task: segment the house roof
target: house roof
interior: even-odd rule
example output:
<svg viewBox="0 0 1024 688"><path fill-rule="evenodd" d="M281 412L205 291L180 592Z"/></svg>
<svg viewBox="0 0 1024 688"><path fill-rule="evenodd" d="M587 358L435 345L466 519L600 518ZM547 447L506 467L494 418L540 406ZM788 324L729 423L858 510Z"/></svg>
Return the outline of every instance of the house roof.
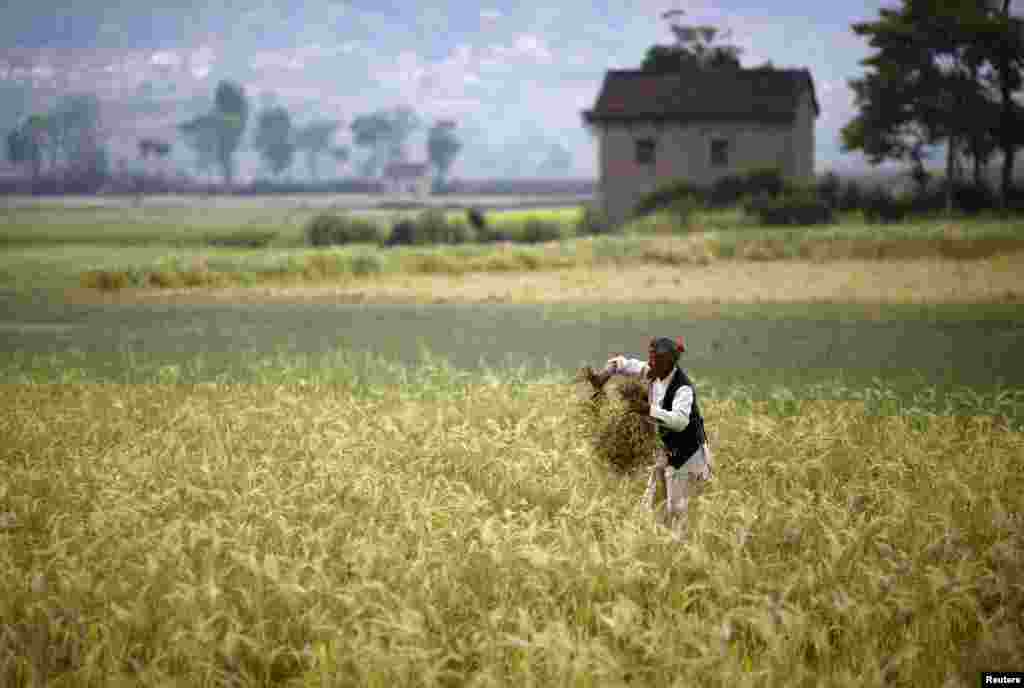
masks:
<svg viewBox="0 0 1024 688"><path fill-rule="evenodd" d="M806 89L810 91L816 118L820 111L810 72L806 69L766 70L756 69L689 71L677 73L654 73L637 70L611 70L607 72L595 106L582 112L586 122L645 120L699 121L740 120L767 122L789 122L793 120L802 92Z"/></svg>
<svg viewBox="0 0 1024 688"><path fill-rule="evenodd" d="M429 172L429 163L390 162L384 168L383 175L388 178L399 179L410 179L422 177Z"/></svg>

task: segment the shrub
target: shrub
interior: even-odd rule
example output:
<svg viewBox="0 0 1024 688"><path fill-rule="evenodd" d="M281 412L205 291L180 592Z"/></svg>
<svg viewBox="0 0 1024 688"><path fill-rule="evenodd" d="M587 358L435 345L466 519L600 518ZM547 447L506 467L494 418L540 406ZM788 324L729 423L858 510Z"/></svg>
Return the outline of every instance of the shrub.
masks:
<svg viewBox="0 0 1024 688"><path fill-rule="evenodd" d="M833 208L837 208L840 206L841 184L839 176L835 173L831 171L823 176L818 182L816 186L816 192L819 197Z"/></svg>
<svg viewBox="0 0 1024 688"><path fill-rule="evenodd" d="M476 232L468 225L460 219L449 222L448 242L452 244L462 244L471 242L476 239Z"/></svg>
<svg viewBox="0 0 1024 688"><path fill-rule="evenodd" d="M899 200L881 188L875 188L863 196L862 205L866 221L870 223L903 221L910 209L910 204Z"/></svg>
<svg viewBox="0 0 1024 688"><path fill-rule="evenodd" d="M350 268L353 275L362 276L380 273L383 268L382 261L378 256L371 254L362 254L351 257Z"/></svg>
<svg viewBox="0 0 1024 688"><path fill-rule="evenodd" d="M766 196L777 197L786 190L786 183L780 169L775 167L754 168L743 175L745 187L745 192L757 196Z"/></svg>
<svg viewBox="0 0 1024 688"><path fill-rule="evenodd" d="M528 218L524 224L520 236L521 241L528 243L539 243L561 239L561 229L558 223L553 222L536 218Z"/></svg>
<svg viewBox="0 0 1024 688"><path fill-rule="evenodd" d="M376 225L366 219L348 217L340 214L322 213L311 219L306 228L306 234L308 243L313 246L322 246L341 245L353 243L378 243L380 238Z"/></svg>
<svg viewBox="0 0 1024 688"><path fill-rule="evenodd" d="M613 229L611 222L605 213L601 209L587 204L584 208L576 224L576 233L580 236L591 236L611 233Z"/></svg>
<svg viewBox="0 0 1024 688"><path fill-rule="evenodd" d="M749 215L756 216L761 224L768 225L805 225L826 224L834 221L832 206L810 193L805 192L785 195L777 198L762 197L748 203L744 210Z"/></svg>
<svg viewBox="0 0 1024 688"><path fill-rule="evenodd" d="M736 204L746 192L746 184L744 178L737 174L730 174L720 178L713 183L710 194L710 205L717 207L722 207Z"/></svg>
<svg viewBox="0 0 1024 688"><path fill-rule="evenodd" d="M443 211L435 209L428 209L419 214L415 223L416 244L435 244L450 243L451 229Z"/></svg>
<svg viewBox="0 0 1024 688"><path fill-rule="evenodd" d="M385 246L392 247L392 246L411 245L415 243L416 233L416 228L414 222L407 220L402 220L393 225L391 233L385 242Z"/></svg>
<svg viewBox="0 0 1024 688"><path fill-rule="evenodd" d="M977 214L984 210L997 208L999 204L998 198L986 184L961 183L954 186L954 204L956 208L968 214Z"/></svg>
<svg viewBox="0 0 1024 688"><path fill-rule="evenodd" d="M467 210L467 220L475 232L482 235L486 229L486 219L483 211L476 207L472 207Z"/></svg>
<svg viewBox="0 0 1024 688"><path fill-rule="evenodd" d="M643 195L636 204L633 212L639 217L645 216L669 205L675 201L686 198L693 198L697 204L703 204L708 192L684 179L669 182Z"/></svg>
<svg viewBox="0 0 1024 688"><path fill-rule="evenodd" d="M859 210L864 207L865 199L865 194L856 182L849 181L842 189L838 197L838 209L845 212Z"/></svg>
<svg viewBox="0 0 1024 688"><path fill-rule="evenodd" d="M84 272L80 275L80 286L87 288L91 288L110 291L123 289L131 285L132 281L132 277L130 273L126 271L91 270Z"/></svg>
<svg viewBox="0 0 1024 688"><path fill-rule="evenodd" d="M207 237L205 243L210 246L247 248L264 248L272 241L278 237L278 232L274 231L254 230L240 230L224 235L211 235Z"/></svg>

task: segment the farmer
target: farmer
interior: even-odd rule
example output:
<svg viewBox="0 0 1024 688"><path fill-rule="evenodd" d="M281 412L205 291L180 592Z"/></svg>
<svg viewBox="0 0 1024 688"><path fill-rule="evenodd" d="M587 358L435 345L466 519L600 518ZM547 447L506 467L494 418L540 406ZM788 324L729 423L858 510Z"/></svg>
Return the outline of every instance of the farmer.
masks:
<svg viewBox="0 0 1024 688"><path fill-rule="evenodd" d="M600 390L613 375L642 376L649 381L649 404L641 400L629 401L630 411L647 416L657 425L660 441L655 452L655 460L643 502L645 507L652 510L656 509L655 498L659 481L664 481L667 499L664 523L678 536L684 531L691 482L703 482L711 478L712 460L693 383L677 364L680 355L685 349L681 338L675 342L665 336L650 340L647 363L619 355L609 360L601 373L585 367L586 377L594 388Z"/></svg>

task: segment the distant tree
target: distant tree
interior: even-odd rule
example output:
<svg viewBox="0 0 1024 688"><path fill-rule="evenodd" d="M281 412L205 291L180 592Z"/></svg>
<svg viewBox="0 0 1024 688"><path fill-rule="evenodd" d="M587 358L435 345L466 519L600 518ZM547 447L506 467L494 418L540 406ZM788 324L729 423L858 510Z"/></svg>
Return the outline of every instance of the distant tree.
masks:
<svg viewBox="0 0 1024 688"><path fill-rule="evenodd" d="M320 155L329 152L332 140L341 124L336 121L321 120L312 122L297 129L295 141L296 149L305 152L307 166L311 180L319 182L318 166Z"/></svg>
<svg viewBox="0 0 1024 688"><path fill-rule="evenodd" d="M429 131L427 145L429 160L437 172L436 185L440 189L446 182L452 165L462 147L455 133L456 122L449 120L443 120L435 123Z"/></svg>
<svg viewBox="0 0 1024 688"><path fill-rule="evenodd" d="M230 81L221 81L216 88L213 108L211 112L188 121L179 127L189 143L199 154L199 165L202 169L209 164L211 157L219 165L225 182L229 187L233 184L234 174L234 156L242 140L248 120L249 108L244 89L241 85Z"/></svg>
<svg viewBox="0 0 1024 688"><path fill-rule="evenodd" d="M361 166L361 173L368 177L377 177L386 162L405 160L406 153L405 145L412 132L420 126L419 119L411 108L402 106L387 110L379 110L374 113L356 116L351 125L355 145L367 150L367 155Z"/></svg>
<svg viewBox="0 0 1024 688"><path fill-rule="evenodd" d="M258 151L272 173L278 177L291 166L296 148L294 134L289 113L285 107L277 106L262 111L258 117L253 147Z"/></svg>
<svg viewBox="0 0 1024 688"><path fill-rule="evenodd" d="M196 165L199 172L205 172L216 164L217 154L217 148L218 126L215 117L209 114L205 114L194 118L180 125L179 129L185 140L186 145L197 154Z"/></svg>
<svg viewBox="0 0 1024 688"><path fill-rule="evenodd" d="M336 165L342 165L349 161L350 157L350 150L348 146L332 146L329 151L331 158L335 161Z"/></svg>
<svg viewBox="0 0 1024 688"><path fill-rule="evenodd" d="M7 140L7 156L10 162L17 165L27 165L31 171L34 184L41 175L44 156L44 151L48 141L48 127L45 116L36 114L29 117L20 125L8 133Z"/></svg>
<svg viewBox="0 0 1024 688"><path fill-rule="evenodd" d="M687 70L740 69L740 58L743 49L732 45L712 45L719 35L719 28L703 25L682 25L681 18L684 13L680 9L663 13L662 18L670 21L670 28L676 39L676 45L655 45L648 49L641 65L641 71L661 73L675 73ZM719 37L728 38L729 34L725 33Z"/></svg>

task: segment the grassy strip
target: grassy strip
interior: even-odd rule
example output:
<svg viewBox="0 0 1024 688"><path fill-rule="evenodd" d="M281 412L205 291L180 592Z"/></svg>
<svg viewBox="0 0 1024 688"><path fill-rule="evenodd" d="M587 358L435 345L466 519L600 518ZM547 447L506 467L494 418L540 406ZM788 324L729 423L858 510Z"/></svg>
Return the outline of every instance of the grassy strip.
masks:
<svg viewBox="0 0 1024 688"><path fill-rule="evenodd" d="M214 685L598 685L687 683L721 687L746 683L829 686L974 682L981 669L1024 662L1024 597L1019 586L1024 481L1019 464L1023 436L988 416L951 418L920 411L875 415L864 401L752 400L741 390L704 399L717 458L717 478L692 503L686 544L675 544L636 507L641 480L615 478L580 439L566 387L512 375L468 379L435 364L391 380L400 386L323 384L280 362L265 384L213 383L194 386L168 376L161 384L8 384L0 401L0 461L6 477L0 489L0 588L0 682L11 685L62 683L90 688L120 682Z"/></svg>

